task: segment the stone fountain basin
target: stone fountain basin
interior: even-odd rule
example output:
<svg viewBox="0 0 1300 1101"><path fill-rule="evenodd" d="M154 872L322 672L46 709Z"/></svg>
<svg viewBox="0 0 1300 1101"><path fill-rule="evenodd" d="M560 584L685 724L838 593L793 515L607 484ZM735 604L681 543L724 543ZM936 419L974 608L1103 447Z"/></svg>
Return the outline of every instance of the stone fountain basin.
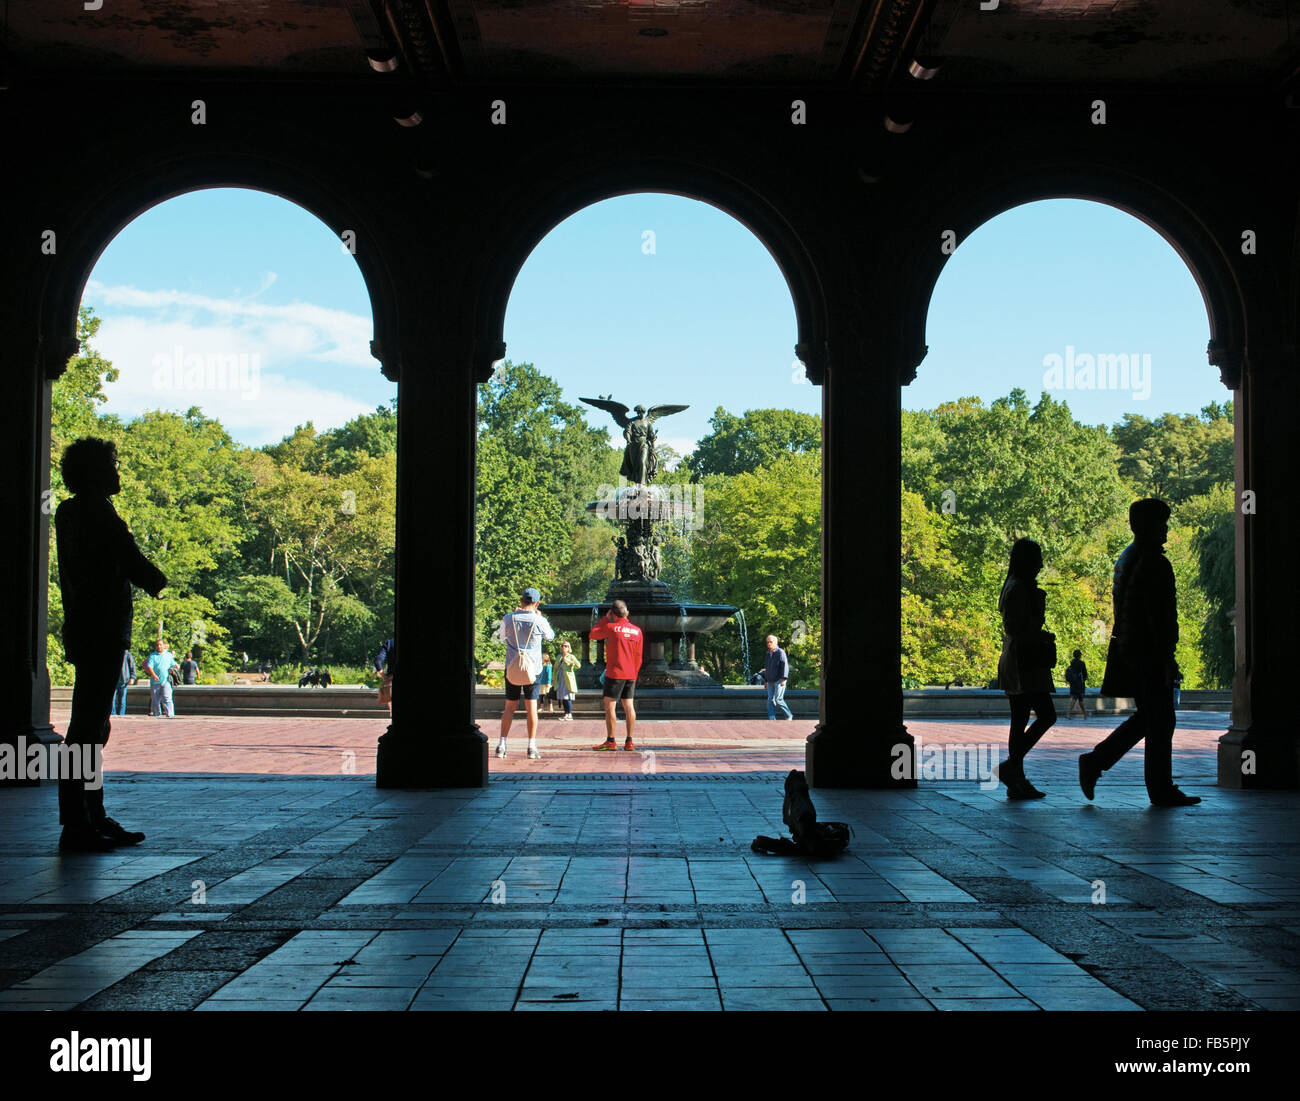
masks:
<svg viewBox="0 0 1300 1101"><path fill-rule="evenodd" d="M738 610L735 606L686 603L682 605L639 605L634 601L628 601L630 620L646 633L676 635L683 633L708 634L721 629ZM598 618L608 611L610 604L585 603L581 604L544 604L541 610L556 631L585 632L591 627L593 608ZM686 614L684 621L680 612L683 606Z"/></svg>

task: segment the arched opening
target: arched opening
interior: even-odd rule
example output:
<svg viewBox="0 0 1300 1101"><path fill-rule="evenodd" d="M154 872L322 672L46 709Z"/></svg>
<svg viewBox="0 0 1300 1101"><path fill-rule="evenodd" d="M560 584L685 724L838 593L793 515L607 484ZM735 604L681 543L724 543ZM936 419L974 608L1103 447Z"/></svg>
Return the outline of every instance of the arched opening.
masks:
<svg viewBox="0 0 1300 1101"><path fill-rule="evenodd" d="M1231 706L1234 653L1231 613L1235 604L1233 398L1204 358L1208 334L1206 283L1162 234L1122 209L1095 201L1064 199L1029 202L990 219L961 242L935 285L927 318L928 355L903 399L903 672L905 689L935 688L950 713L990 714L1007 706L996 678L1003 631L996 604L1013 540L1032 537L1043 547L1048 629L1057 635L1054 681L1063 723L1070 699L1063 671L1077 649L1089 672L1084 702L1090 716L1123 707L1098 696L1113 621L1111 586L1113 561L1131 540L1126 507L1139 497L1160 496L1173 509L1167 551L1178 584L1180 719L1203 742L1205 780L1214 775L1211 730L1221 730Z"/></svg>
<svg viewBox="0 0 1300 1101"><path fill-rule="evenodd" d="M587 205L550 230L524 261L510 291L505 333L509 354L479 391L476 655L479 718L494 742L503 705L505 646L492 637L526 585L537 587L560 644L567 640L576 659L575 727L550 726L544 709L540 736L577 769L588 769L586 752L604 731L601 709L604 644L588 637L592 625L621 594L646 634L637 691L644 719L766 717L765 689L745 684L763 665L765 635L774 634L789 663L788 689L802 719L815 716L820 652L820 393L790 354L799 336L790 285L763 242L725 210L676 193L622 194ZM652 424L657 452L653 472L626 459L635 449L637 405ZM791 763L800 763L806 720L788 738ZM512 751L521 757L523 710L510 723ZM534 525L522 541L517 528L525 516ZM657 770L672 764L653 746Z"/></svg>
<svg viewBox="0 0 1300 1101"><path fill-rule="evenodd" d="M146 556L161 568L170 582L157 599L137 591L130 650L142 682L147 682L146 653L160 637L185 667L174 712L305 718L318 709L235 696L227 689L296 687L305 671L356 697L354 708L370 704L378 733L388 713L374 706L373 656L392 631L394 595L396 432L395 386L383 377L369 347L373 332L370 293L349 244L304 207L261 189L213 187L187 191L147 207L103 244L85 281L77 323L82 348L51 387L50 453L52 506L65 496L59 469L60 452L75 438L97 434L117 444L123 486L114 503ZM72 670L62 655L57 553L52 527L50 541L48 654L55 714L65 710ZM145 684L125 694L126 715L145 714L158 704ZM260 772L255 760L234 753L213 770ZM338 772L338 754L330 749L302 771Z"/></svg>

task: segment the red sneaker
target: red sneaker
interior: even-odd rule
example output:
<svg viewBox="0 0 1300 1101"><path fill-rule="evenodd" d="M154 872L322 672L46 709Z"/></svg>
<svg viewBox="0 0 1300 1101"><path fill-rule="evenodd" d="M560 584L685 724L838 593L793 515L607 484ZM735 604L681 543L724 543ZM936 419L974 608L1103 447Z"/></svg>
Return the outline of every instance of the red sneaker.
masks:
<svg viewBox="0 0 1300 1101"><path fill-rule="evenodd" d="M612 739L607 739L607 740L592 748L596 751L616 751L618 747L616 741Z"/></svg>
<svg viewBox="0 0 1300 1101"><path fill-rule="evenodd" d="M623 750L630 752L635 752L636 748L632 741L629 739L625 741L623 746Z"/></svg>

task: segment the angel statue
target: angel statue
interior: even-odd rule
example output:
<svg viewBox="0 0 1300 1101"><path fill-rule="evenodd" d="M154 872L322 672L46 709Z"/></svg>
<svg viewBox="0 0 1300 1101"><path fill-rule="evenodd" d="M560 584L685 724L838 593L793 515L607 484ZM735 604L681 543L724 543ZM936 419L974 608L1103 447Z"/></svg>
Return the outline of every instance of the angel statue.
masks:
<svg viewBox="0 0 1300 1101"><path fill-rule="evenodd" d="M655 419L688 409L689 405L665 404L652 406L647 410L642 404L635 407L636 416L629 418L627 405L611 400L612 394L594 399L580 398L582 402L609 412L624 431L625 447L620 473L629 483L646 484L652 482L657 472Z"/></svg>

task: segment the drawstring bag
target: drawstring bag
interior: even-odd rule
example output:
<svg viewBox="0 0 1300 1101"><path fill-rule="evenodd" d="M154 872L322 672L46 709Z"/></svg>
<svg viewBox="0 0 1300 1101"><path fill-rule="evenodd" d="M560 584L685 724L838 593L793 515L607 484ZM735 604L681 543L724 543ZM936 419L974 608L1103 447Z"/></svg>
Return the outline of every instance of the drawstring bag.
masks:
<svg viewBox="0 0 1300 1101"><path fill-rule="evenodd" d="M763 835L757 836L751 844L752 851L774 854L822 858L835 856L844 851L853 835L851 827L844 822L818 822L804 772L792 769L785 780L785 797L783 807L783 820L791 832L793 840L783 837L774 838Z"/></svg>
<svg viewBox="0 0 1300 1101"><path fill-rule="evenodd" d="M506 679L510 684L518 686L527 686L535 683L539 673L540 662L536 660L526 647L531 644L533 628L537 625L531 624L527 642L523 646L519 644L516 620L511 616L511 627L516 646L516 654L506 668Z"/></svg>

